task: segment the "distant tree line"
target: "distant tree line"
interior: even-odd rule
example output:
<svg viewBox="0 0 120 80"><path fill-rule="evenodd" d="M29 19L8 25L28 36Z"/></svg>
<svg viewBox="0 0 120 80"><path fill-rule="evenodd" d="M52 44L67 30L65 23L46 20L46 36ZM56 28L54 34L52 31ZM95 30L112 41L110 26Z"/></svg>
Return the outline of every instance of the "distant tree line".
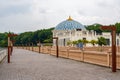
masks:
<svg viewBox="0 0 120 80"><path fill-rule="evenodd" d="M11 40L15 40L15 43L13 44L18 45L26 45L34 43L32 44L36 45L40 40L40 43L52 43L52 30L55 28L51 28L47 29L43 29L32 32L33 31L27 32L26 32L18 34L19 35L13 38L11 38ZM7 37L8 33L4 32L6 33L0 33L0 47L7 47Z"/></svg>
<svg viewBox="0 0 120 80"><path fill-rule="evenodd" d="M38 42L43 43L52 43L52 30L55 28L49 28L51 29L46 29L38 30L34 32L25 32L18 35L20 36L16 36L14 39L16 40L15 44L21 44L25 45L28 44L26 45L30 44L31 46L32 43L36 45Z"/></svg>
<svg viewBox="0 0 120 80"><path fill-rule="evenodd" d="M108 30L102 30L99 28L103 25L99 24L92 24L94 25L90 25L86 26L86 29L89 30L93 30L97 32L97 34L101 34L103 32L111 32ZM115 26L117 31L115 32L120 33L120 23L116 23L113 25L108 25L111 26Z"/></svg>
<svg viewBox="0 0 120 80"><path fill-rule="evenodd" d="M7 37L8 33L4 32L6 33L0 33L0 47L6 47L8 43L7 42Z"/></svg>
<svg viewBox="0 0 120 80"><path fill-rule="evenodd" d="M16 42L14 43L16 44L32 44L32 43L36 45L39 41L42 43L52 43L52 30L55 28L51 28L47 29L43 29L32 32L26 32L18 34L19 35L13 38ZM90 25L86 26L86 29L89 30L93 30L97 32L97 34L101 34L103 32L110 32L107 30L102 30L99 28L103 25L99 24L92 24L94 25ZM0 47L6 47L7 45L7 34L9 33L6 32L4 33L0 33ZM117 24L113 24L115 25L117 29L117 33L120 33L120 23L115 23Z"/></svg>

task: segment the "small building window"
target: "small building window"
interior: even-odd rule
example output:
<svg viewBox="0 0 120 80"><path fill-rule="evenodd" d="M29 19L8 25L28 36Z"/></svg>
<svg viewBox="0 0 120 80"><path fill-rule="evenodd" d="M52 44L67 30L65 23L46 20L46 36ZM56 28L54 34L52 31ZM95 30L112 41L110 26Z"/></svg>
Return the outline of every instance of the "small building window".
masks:
<svg viewBox="0 0 120 80"><path fill-rule="evenodd" d="M76 29L76 31L81 31L81 29Z"/></svg>

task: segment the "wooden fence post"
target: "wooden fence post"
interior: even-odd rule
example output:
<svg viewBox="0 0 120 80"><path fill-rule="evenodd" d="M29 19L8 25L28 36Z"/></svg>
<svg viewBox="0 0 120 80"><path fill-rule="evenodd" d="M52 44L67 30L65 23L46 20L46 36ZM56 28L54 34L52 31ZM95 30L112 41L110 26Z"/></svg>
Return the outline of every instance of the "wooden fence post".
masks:
<svg viewBox="0 0 120 80"><path fill-rule="evenodd" d="M108 52L107 55L107 66L110 67L110 52Z"/></svg>
<svg viewBox="0 0 120 80"><path fill-rule="evenodd" d="M85 62L84 61L84 53L85 52L81 51L81 61Z"/></svg>

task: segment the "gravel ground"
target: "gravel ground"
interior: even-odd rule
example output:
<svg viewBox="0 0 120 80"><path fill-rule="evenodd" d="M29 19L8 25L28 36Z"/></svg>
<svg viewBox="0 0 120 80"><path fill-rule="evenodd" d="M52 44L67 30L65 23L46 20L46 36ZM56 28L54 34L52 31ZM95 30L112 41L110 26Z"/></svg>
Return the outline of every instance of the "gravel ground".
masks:
<svg viewBox="0 0 120 80"><path fill-rule="evenodd" d="M15 49L11 58L11 63L8 64L6 60L6 58L0 65L0 80L120 80L120 69L119 71L118 69L116 73L111 72L111 69L109 68L104 67L90 64L81 62L68 59L61 58L57 58L48 54L41 54L34 52L33 52L26 50L19 49Z"/></svg>

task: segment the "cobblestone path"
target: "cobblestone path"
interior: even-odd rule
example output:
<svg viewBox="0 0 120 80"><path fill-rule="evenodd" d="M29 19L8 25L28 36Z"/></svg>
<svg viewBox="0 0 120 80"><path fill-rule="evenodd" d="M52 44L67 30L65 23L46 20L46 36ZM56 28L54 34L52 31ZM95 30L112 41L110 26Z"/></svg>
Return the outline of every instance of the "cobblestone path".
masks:
<svg viewBox="0 0 120 80"><path fill-rule="evenodd" d="M6 58L0 65L0 80L120 80L120 70L116 70L118 71L116 73L112 73L110 68L103 67L86 63L81 62L68 59L61 58L57 58L54 56L47 54L41 54L34 52L26 50L18 49L14 49L14 50L13 54L11 58L11 62L9 65L6 60Z"/></svg>

